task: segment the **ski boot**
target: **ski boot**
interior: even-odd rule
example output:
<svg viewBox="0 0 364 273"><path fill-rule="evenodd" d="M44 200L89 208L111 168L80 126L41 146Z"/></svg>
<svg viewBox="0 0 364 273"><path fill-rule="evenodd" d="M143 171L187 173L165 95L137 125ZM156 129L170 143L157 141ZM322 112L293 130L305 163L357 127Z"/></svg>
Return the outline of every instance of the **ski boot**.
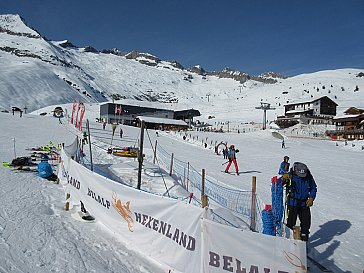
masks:
<svg viewBox="0 0 364 273"><path fill-rule="evenodd" d="M301 240L307 242L309 237L308 234L302 233L301 232L300 238L301 236Z"/></svg>

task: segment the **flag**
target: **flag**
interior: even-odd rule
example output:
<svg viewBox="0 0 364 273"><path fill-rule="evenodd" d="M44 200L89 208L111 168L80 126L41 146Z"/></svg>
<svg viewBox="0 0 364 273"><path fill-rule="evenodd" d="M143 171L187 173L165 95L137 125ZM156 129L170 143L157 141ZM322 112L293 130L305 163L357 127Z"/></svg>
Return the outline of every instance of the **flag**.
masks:
<svg viewBox="0 0 364 273"><path fill-rule="evenodd" d="M115 112L115 114L121 114L121 105L116 105Z"/></svg>

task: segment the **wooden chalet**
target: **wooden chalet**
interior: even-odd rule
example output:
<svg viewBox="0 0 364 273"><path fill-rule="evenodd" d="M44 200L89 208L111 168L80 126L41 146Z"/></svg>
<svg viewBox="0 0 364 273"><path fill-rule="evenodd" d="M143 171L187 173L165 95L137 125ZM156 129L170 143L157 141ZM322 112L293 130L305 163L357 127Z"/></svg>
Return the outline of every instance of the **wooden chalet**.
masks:
<svg viewBox="0 0 364 273"><path fill-rule="evenodd" d="M285 109L285 115L277 117L276 124L282 128L286 128L295 125L299 123L306 124L332 124L332 119L336 114L336 110L337 104L327 96L324 96L314 100L301 102L291 103L284 105Z"/></svg>
<svg viewBox="0 0 364 273"><path fill-rule="evenodd" d="M333 121L336 126L336 130L330 130L326 131L326 135L330 136L332 139L343 140L364 140L364 109L360 109L355 107L351 107L344 111L344 115L333 117Z"/></svg>

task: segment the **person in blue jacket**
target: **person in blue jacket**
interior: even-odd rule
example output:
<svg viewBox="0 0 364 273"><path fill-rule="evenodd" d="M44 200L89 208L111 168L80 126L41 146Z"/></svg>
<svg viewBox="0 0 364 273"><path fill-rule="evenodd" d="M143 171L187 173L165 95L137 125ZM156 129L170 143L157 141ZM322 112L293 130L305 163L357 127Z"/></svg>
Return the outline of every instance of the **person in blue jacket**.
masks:
<svg viewBox="0 0 364 273"><path fill-rule="evenodd" d="M46 179L52 181L56 181L57 179L57 175L54 174L53 171L52 167L48 162L49 159L47 155L42 155L41 160L41 161L38 165L38 176Z"/></svg>
<svg viewBox="0 0 364 273"><path fill-rule="evenodd" d="M288 212L287 225L291 230L296 225L297 215L300 221L301 239L303 241L308 241L309 231L311 224L311 215L310 208L313 204L316 197L317 187L316 183L311 173L305 164L296 161L290 171L290 178L286 184L287 189L287 206Z"/></svg>
<svg viewBox="0 0 364 273"><path fill-rule="evenodd" d="M278 174L282 175L289 172L289 168L290 164L288 161L289 161L289 157L288 156L284 156L284 160L281 162L280 167L278 173Z"/></svg>

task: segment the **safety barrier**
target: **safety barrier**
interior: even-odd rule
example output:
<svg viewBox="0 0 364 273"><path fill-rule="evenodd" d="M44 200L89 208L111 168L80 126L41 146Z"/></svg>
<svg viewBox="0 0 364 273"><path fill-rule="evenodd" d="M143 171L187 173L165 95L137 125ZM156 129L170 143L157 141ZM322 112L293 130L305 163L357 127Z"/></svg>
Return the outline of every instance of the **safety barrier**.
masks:
<svg viewBox="0 0 364 273"><path fill-rule="evenodd" d="M239 190L228 186L222 182L209 176L205 176L204 183L204 194L208 196L210 201L212 201L220 206L225 208L242 216L249 223L253 217L255 220L255 230L261 232L262 228L261 212L264 205L258 196L252 191ZM166 170L172 169L172 174L179 185L180 185L188 191L193 192L195 196L202 192L202 174L192 166L189 162L185 162L178 159L159 145L156 145L156 155L159 165ZM252 207L253 194L255 198L255 206L253 209ZM224 218L223 216L219 216L219 218Z"/></svg>

